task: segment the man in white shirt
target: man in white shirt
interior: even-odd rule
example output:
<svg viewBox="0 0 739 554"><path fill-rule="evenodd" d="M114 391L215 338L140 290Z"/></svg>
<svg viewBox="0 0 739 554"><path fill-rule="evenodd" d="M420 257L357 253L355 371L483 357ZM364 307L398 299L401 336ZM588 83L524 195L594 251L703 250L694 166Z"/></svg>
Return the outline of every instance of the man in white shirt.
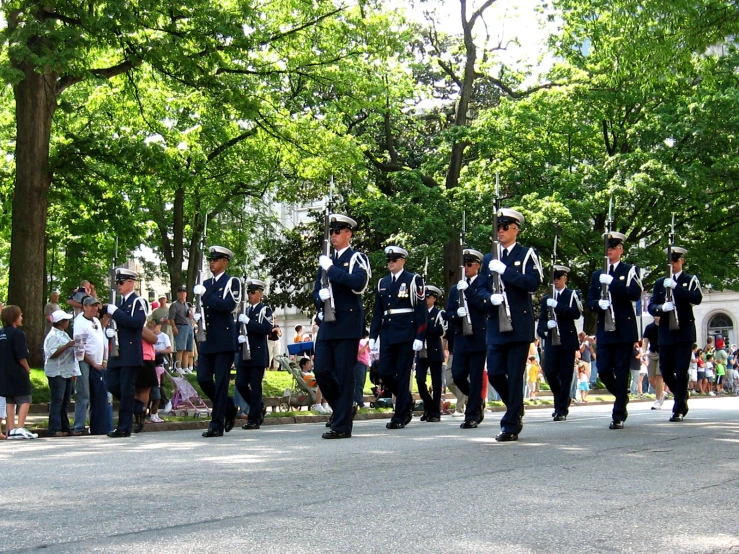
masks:
<svg viewBox="0 0 739 554"><path fill-rule="evenodd" d="M77 378L76 383L74 427L71 434L76 435L86 434L86 421L88 406L90 409L90 434L105 434L109 431L108 424L108 392L105 383L105 372L107 365L107 341L105 337L103 327L97 316L101 305L100 301L90 295L82 299L82 312L75 317L73 328L73 336L85 335L85 355L83 360L79 362L81 376Z"/></svg>

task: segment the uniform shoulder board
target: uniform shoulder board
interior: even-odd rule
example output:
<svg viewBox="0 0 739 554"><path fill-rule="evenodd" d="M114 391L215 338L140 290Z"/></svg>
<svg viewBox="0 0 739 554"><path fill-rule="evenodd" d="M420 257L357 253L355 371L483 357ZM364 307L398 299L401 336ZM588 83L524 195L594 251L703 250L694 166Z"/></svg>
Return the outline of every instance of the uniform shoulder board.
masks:
<svg viewBox="0 0 739 554"><path fill-rule="evenodd" d="M639 287L639 288L643 290L643 286L642 281L640 277L640 273L636 265L632 265L629 270L626 281L626 286L629 287L632 281L635 281Z"/></svg>
<svg viewBox="0 0 739 554"><path fill-rule="evenodd" d="M529 247L524 260L522 270L522 274L525 274L527 264L530 258L533 262L535 268L539 274L541 280L544 280L543 271L540 259L537 253L534 248Z"/></svg>
<svg viewBox="0 0 739 554"><path fill-rule="evenodd" d="M367 275L365 284L361 291L353 291L355 294L360 295L364 293L370 281L372 273L368 258L362 252L354 252L349 263L349 273L352 274L356 265L363 269ZM379 281L378 283L378 291L379 289Z"/></svg>

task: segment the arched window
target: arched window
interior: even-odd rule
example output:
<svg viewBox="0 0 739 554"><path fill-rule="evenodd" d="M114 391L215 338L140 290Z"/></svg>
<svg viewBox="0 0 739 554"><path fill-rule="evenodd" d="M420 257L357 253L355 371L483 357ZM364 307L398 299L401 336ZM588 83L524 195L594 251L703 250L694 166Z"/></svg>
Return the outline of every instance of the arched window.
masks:
<svg viewBox="0 0 739 554"><path fill-rule="evenodd" d="M715 337L720 335L728 344L732 344L734 341L734 332L732 319L728 314L719 312L713 315L710 319L708 323L707 335Z"/></svg>

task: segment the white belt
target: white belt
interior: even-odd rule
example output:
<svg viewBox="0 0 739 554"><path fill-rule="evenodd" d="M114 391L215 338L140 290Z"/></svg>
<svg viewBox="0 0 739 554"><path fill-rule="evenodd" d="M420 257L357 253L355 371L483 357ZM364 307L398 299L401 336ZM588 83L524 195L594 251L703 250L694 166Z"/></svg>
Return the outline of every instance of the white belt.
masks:
<svg viewBox="0 0 739 554"><path fill-rule="evenodd" d="M404 308L400 309L394 309L386 310L383 315L391 315L407 313L413 313L415 310L412 308Z"/></svg>

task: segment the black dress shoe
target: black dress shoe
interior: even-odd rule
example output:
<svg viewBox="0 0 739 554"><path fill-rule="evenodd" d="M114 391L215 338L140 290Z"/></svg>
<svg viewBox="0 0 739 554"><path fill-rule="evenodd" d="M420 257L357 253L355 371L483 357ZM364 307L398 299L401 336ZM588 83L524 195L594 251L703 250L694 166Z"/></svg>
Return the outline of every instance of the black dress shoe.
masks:
<svg viewBox="0 0 739 554"><path fill-rule="evenodd" d="M222 430L217 430L212 428L208 428L204 433L203 431L202 436L207 438L214 437L220 437L224 434Z"/></svg>
<svg viewBox="0 0 739 554"><path fill-rule="evenodd" d="M355 417L358 412L359 408L360 407L356 404L353 404L352 409L352 419Z"/></svg>
<svg viewBox="0 0 739 554"><path fill-rule="evenodd" d="M259 423L260 425L264 423L267 411L266 407L263 406L260 412Z"/></svg>
<svg viewBox="0 0 739 554"><path fill-rule="evenodd" d="M253 430L260 429L260 425L261 424L257 423L248 422L242 426L242 429L247 430Z"/></svg>
<svg viewBox="0 0 739 554"><path fill-rule="evenodd" d="M516 434L503 431L496 436L495 439L498 442L506 442L517 441L518 439L518 435Z"/></svg>
<svg viewBox="0 0 739 554"><path fill-rule="evenodd" d="M556 417L557 413L558 412L554 411L551 416L552 418Z"/></svg>
<svg viewBox="0 0 739 554"><path fill-rule="evenodd" d="M609 429L616 430L624 429L624 424L622 421L614 420L609 424Z"/></svg>
<svg viewBox="0 0 739 554"><path fill-rule="evenodd" d="M238 411L235 405L231 404L227 407L226 414L224 425L224 431L229 432L233 429Z"/></svg>
<svg viewBox="0 0 739 554"><path fill-rule="evenodd" d="M134 414L134 420L133 429L132 429L134 433L140 433L144 428L145 423L144 422L144 412L138 412Z"/></svg>
<svg viewBox="0 0 739 554"><path fill-rule="evenodd" d="M440 422L440 417L436 416L430 416L426 418L426 422Z"/></svg>
<svg viewBox="0 0 739 554"><path fill-rule="evenodd" d="M112 431L108 433L107 434L108 437L113 438L123 438L132 436L130 431L122 431L117 428Z"/></svg>
<svg viewBox="0 0 739 554"><path fill-rule="evenodd" d="M322 434L322 438L327 439L342 439L351 438L351 433L338 432L332 430L328 432Z"/></svg>
<svg viewBox="0 0 739 554"><path fill-rule="evenodd" d="M464 429L468 429L477 428L479 423L475 420L465 420L460 426L460 428Z"/></svg>
<svg viewBox="0 0 739 554"><path fill-rule="evenodd" d="M332 425L334 417L332 412L329 418L325 425L325 427L330 428Z"/></svg>
<svg viewBox="0 0 739 554"><path fill-rule="evenodd" d="M386 424L386 428L389 429L403 429L405 426L405 424L400 422L391 421Z"/></svg>
<svg viewBox="0 0 739 554"><path fill-rule="evenodd" d="M670 417L669 421L672 422L683 422L684 420L684 416L681 414L674 414Z"/></svg>
<svg viewBox="0 0 739 554"><path fill-rule="evenodd" d="M405 426L409 424L412 420L413 416L412 412L412 408L410 408L403 421L403 426Z"/></svg>
<svg viewBox="0 0 739 554"><path fill-rule="evenodd" d="M424 422L427 421L427 415L425 411L421 417L420 416L420 421Z"/></svg>
<svg viewBox="0 0 739 554"><path fill-rule="evenodd" d="M560 414L556 414L553 418L553 421L566 421L567 417L564 415Z"/></svg>

